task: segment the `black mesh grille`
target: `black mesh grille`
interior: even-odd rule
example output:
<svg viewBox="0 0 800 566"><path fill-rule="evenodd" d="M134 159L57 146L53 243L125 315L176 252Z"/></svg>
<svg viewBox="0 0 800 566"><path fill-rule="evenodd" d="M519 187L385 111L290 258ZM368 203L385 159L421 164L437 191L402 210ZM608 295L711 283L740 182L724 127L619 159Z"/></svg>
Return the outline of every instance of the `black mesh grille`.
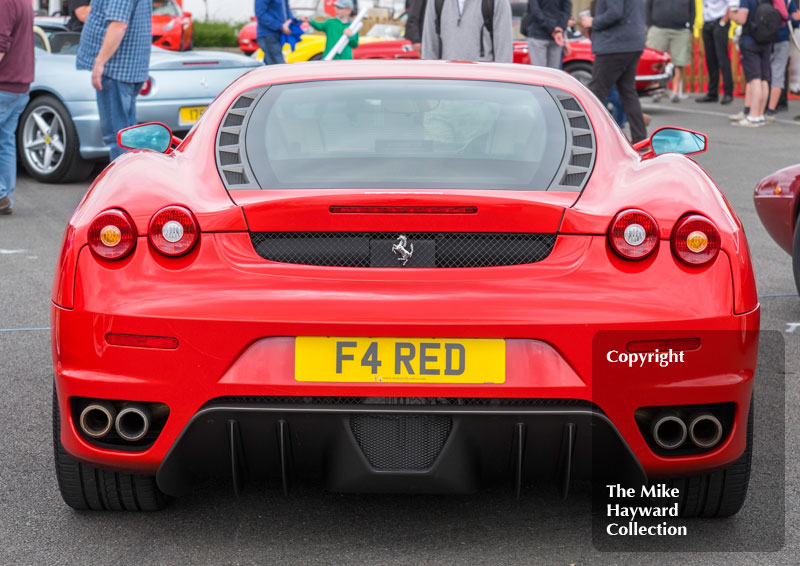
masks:
<svg viewBox="0 0 800 566"><path fill-rule="evenodd" d="M355 415L350 418L351 429L359 446L372 467L381 470L425 470L432 466L442 449L450 433L452 422L451 417L440 415Z"/></svg>
<svg viewBox="0 0 800 566"><path fill-rule="evenodd" d="M592 154L588 153L584 153L580 154L576 153L571 156L570 165L584 167L588 168L591 164Z"/></svg>
<svg viewBox="0 0 800 566"><path fill-rule="evenodd" d="M232 108L237 109L245 108L249 107L252 103L253 99L245 96L241 96L235 103Z"/></svg>
<svg viewBox="0 0 800 566"><path fill-rule="evenodd" d="M222 132L220 136L220 145L225 146L234 145L238 144L239 136L237 135L226 132Z"/></svg>
<svg viewBox="0 0 800 566"><path fill-rule="evenodd" d="M573 98L568 98L561 100L561 104L564 109L570 111L580 111L582 110L580 106L577 101Z"/></svg>
<svg viewBox="0 0 800 566"><path fill-rule="evenodd" d="M351 267L436 267L447 268L480 267L527 264L543 260L551 253L556 238L555 234L485 233L406 233L409 249L411 244L417 245L406 266L402 265L392 247L398 240L399 233L321 232L252 232L251 240L256 252L265 259L277 262L324 266Z"/></svg>
<svg viewBox="0 0 800 566"><path fill-rule="evenodd" d="M243 173L231 171L224 171L225 176L228 183L233 184L242 184L247 183L247 177Z"/></svg>
<svg viewBox="0 0 800 566"><path fill-rule="evenodd" d="M569 119L570 125L573 128L589 129L589 125L586 117L582 116L578 116Z"/></svg>
<svg viewBox="0 0 800 566"><path fill-rule="evenodd" d="M224 123L224 127L229 127L240 126L244 120L244 116L236 114L229 113Z"/></svg>
<svg viewBox="0 0 800 566"><path fill-rule="evenodd" d="M592 140L592 136L588 134L582 135L573 135L573 144L578 147L585 148L593 148Z"/></svg>
<svg viewBox="0 0 800 566"><path fill-rule="evenodd" d="M222 403L231 404L256 404L260 403L278 405L343 405L392 406L403 405L449 407L573 407L596 409L595 405L588 401L577 399L539 398L454 398L432 397L362 397L340 396L228 396L217 398L211 401L209 405Z"/></svg>
<svg viewBox="0 0 800 566"><path fill-rule="evenodd" d="M225 151L219 151L219 158L220 164L225 165L231 165L240 163L240 161L238 153L231 152Z"/></svg>
<svg viewBox="0 0 800 566"><path fill-rule="evenodd" d="M569 173L565 174L561 182L562 185L571 186L580 186L586 174L583 172L579 173Z"/></svg>

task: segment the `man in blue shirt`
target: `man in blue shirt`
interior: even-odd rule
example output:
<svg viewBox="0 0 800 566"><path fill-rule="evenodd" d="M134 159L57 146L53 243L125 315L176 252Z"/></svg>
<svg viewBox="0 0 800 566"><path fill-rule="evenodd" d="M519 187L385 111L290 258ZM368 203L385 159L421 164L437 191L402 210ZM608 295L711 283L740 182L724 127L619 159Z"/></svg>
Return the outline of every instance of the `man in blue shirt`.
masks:
<svg viewBox="0 0 800 566"><path fill-rule="evenodd" d="M77 70L91 70L91 80L96 92L100 121L104 141L110 148L110 160L117 158L123 151L116 143L117 131L136 124L136 98L148 76L152 36L151 20L152 0L92 0L90 12L83 29L76 61Z"/></svg>
<svg viewBox="0 0 800 566"><path fill-rule="evenodd" d="M281 38L282 34L291 35L290 25L294 18L287 0L255 0L255 13L257 20L257 42L264 54L263 63L267 65L285 63L282 51Z"/></svg>
<svg viewBox="0 0 800 566"><path fill-rule="evenodd" d="M773 50L770 59L771 69L770 92L769 102L765 116L767 122L774 122L776 118L776 110L785 84L786 74L786 69L790 55L790 34L793 33L793 22L800 21L800 12L796 6L794 0L789 0L787 4L787 8L791 21L785 22L781 29L778 39L773 46Z"/></svg>

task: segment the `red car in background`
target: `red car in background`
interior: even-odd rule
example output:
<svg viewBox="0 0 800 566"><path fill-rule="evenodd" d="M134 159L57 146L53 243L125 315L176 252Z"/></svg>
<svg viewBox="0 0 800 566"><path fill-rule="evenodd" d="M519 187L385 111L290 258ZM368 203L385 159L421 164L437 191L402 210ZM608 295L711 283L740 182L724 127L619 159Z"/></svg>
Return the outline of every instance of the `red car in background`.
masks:
<svg viewBox="0 0 800 566"><path fill-rule="evenodd" d="M191 13L182 11L181 7L173 0L153 0L152 9L152 33L153 45L166 49L180 51L193 49L193 25Z"/></svg>
<svg viewBox="0 0 800 566"><path fill-rule="evenodd" d="M792 256L794 277L797 288L800 294L800 164L796 164L775 172L763 178L755 187L754 201L756 210L761 221L767 231L779 246Z"/></svg>
<svg viewBox="0 0 800 566"><path fill-rule="evenodd" d="M641 96L659 89L665 88L672 76L672 66L668 54L646 47L638 64L636 87ZM419 59L419 54L411 49L411 43L404 39L387 39L379 42L363 43L353 50L353 59ZM570 41L571 53L563 58L563 69L571 74L583 84L587 86L591 76L594 57L591 51L591 41L587 38L581 37ZM256 22L250 22L241 29L238 37L240 49L246 54L251 54L258 50L256 39ZM514 45L513 63L530 64L527 40L515 40Z"/></svg>

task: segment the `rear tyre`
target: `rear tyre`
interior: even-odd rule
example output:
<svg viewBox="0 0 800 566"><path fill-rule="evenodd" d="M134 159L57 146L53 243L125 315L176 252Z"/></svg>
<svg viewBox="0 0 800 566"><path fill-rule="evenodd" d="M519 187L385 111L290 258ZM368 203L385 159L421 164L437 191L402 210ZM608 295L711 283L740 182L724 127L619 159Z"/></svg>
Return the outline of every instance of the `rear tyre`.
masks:
<svg viewBox="0 0 800 566"><path fill-rule="evenodd" d="M68 111L59 99L50 95L42 95L31 100L21 115L17 132L17 145L19 158L27 172L38 181L48 183L65 183L85 180L92 171L94 163L80 158L80 143L76 129Z"/></svg>
<svg viewBox="0 0 800 566"><path fill-rule="evenodd" d="M57 396L54 386L52 417L55 467L59 490L66 504L77 510L152 511L163 509L168 504L168 497L157 488L154 476L147 476L121 473L104 470L78 462L66 453L60 441L60 417Z"/></svg>
<svg viewBox="0 0 800 566"><path fill-rule="evenodd" d="M585 86L588 87L592 77L592 63L587 61L574 61L564 65L564 71L570 74Z"/></svg>
<svg viewBox="0 0 800 566"><path fill-rule="evenodd" d="M792 248L793 268L794 278L798 294L800 294L800 215L798 215L794 230L793 244Z"/></svg>
<svg viewBox="0 0 800 566"><path fill-rule="evenodd" d="M685 517L720 518L732 516L740 510L746 500L752 459L753 407L754 402L751 398L751 404L748 416L747 431L747 441L745 451L739 459L727 468L706 474L673 479L666 482L669 488L676 487L680 489L679 506L679 516Z"/></svg>
<svg viewBox="0 0 800 566"><path fill-rule="evenodd" d="M323 55L322 53L318 53L309 58L308 61L316 61L321 60L323 59Z"/></svg>

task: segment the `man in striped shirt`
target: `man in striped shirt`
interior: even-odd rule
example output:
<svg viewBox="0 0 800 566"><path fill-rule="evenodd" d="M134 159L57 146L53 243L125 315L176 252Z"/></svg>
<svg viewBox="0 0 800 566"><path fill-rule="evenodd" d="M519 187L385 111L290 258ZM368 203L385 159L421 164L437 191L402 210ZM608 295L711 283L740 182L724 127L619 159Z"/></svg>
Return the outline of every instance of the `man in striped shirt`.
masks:
<svg viewBox="0 0 800 566"><path fill-rule="evenodd" d="M78 70L91 70L91 80L96 92L100 121L104 141L110 148L110 160L117 158L123 151L116 143L116 135L119 130L136 124L136 98L148 76L152 36L151 20L152 0L92 0L89 15L82 32L76 63Z"/></svg>

